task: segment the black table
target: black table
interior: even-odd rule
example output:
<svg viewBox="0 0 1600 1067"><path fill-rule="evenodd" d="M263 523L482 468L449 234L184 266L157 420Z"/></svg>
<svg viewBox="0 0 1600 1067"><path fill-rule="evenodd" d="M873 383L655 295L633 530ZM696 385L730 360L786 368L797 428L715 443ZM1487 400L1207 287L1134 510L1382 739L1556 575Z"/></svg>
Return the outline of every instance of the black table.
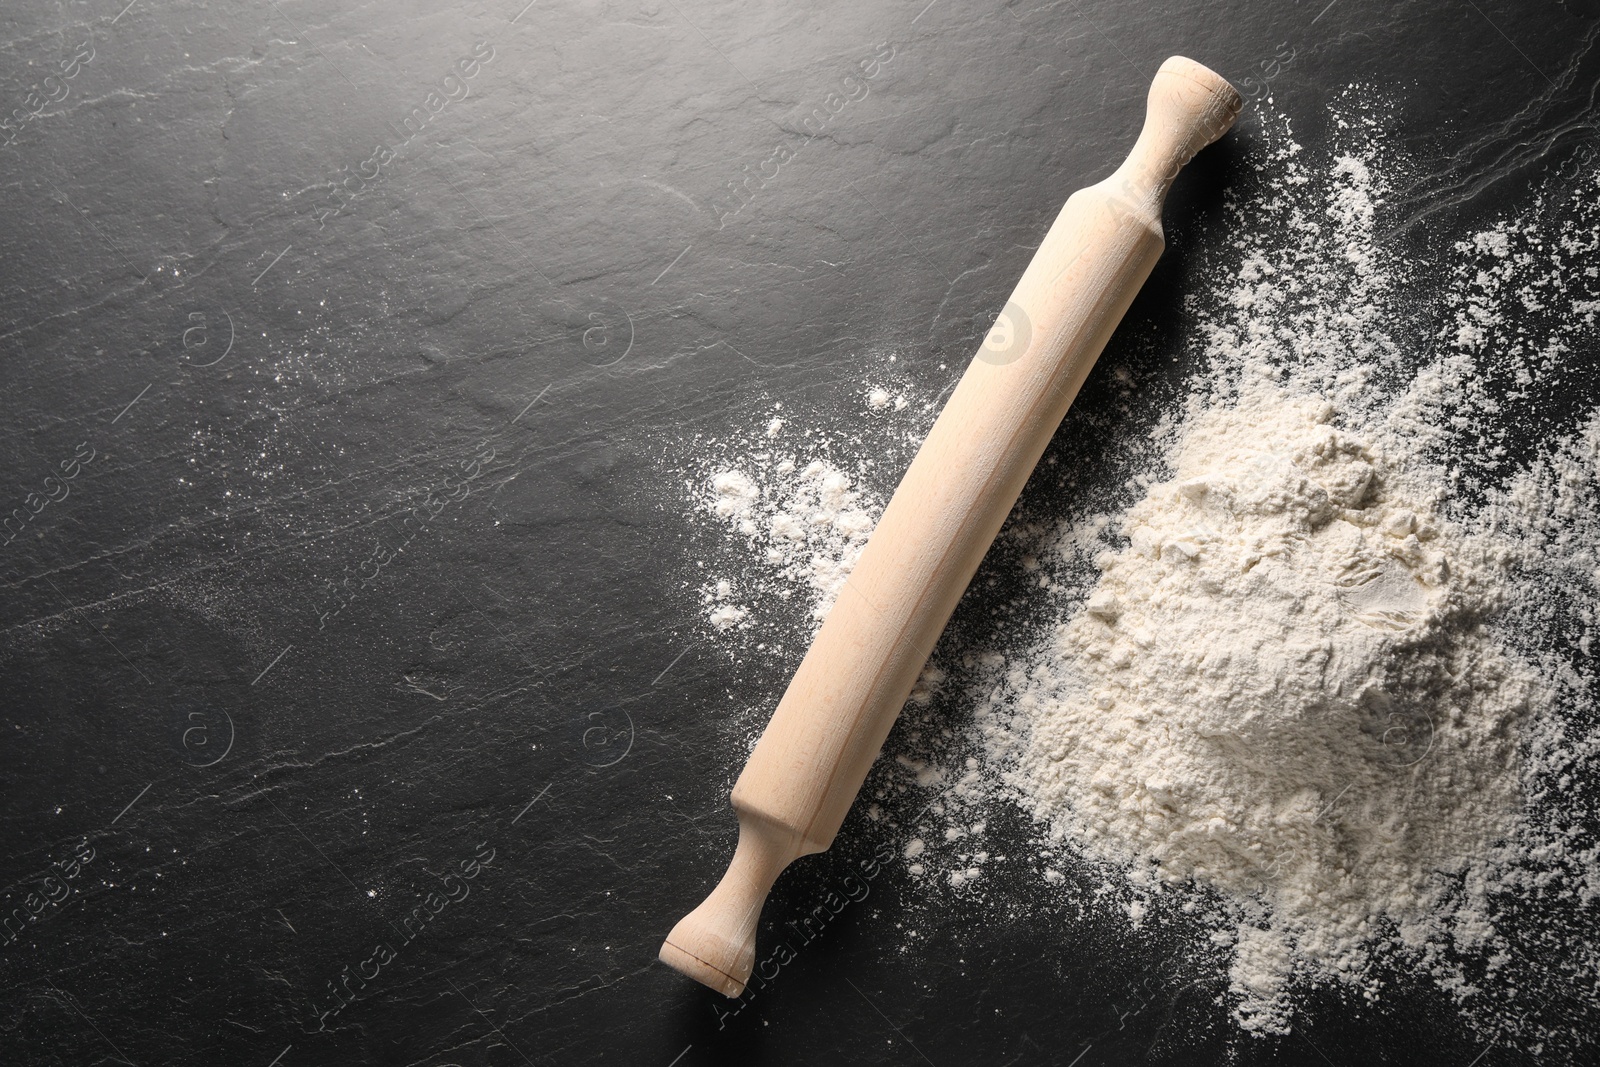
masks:
<svg viewBox="0 0 1600 1067"><path fill-rule="evenodd" d="M933 910L898 859L741 1010L653 962L662 935L721 875L736 828L725 793L786 675L745 665L707 638L695 568L726 543L695 517L669 462L695 434L723 435L771 398L820 407L861 379L861 352L900 350L902 374L935 395L954 380L1067 193L1106 174L1130 146L1153 70L1175 52L1269 88L1308 145L1327 139L1325 100L1354 81L1394 97L1398 139L1430 167L1395 209L1397 247L1486 219L1590 144L1599 67L1593 0L1144 4L1066 2L748 5L681 0L348 4L69 0L7 7L3 20L5 274L0 292L0 420L9 509L32 501L0 558L0 779L4 912L22 907L53 870L52 899L0 951L0 1056L6 1063L329 1064L1079 1063L1214 1062L1235 1042L1207 998L1143 981L1151 963L1108 930L1074 925L1018 888L1010 910ZM1366 1008L1332 990L1313 1000L1297 1034L1238 1045L1245 1061L1467 1063L1484 1051L1439 995ZM1112 347L1154 365L1185 349L1170 325L1187 286L1185 220L1211 211L1260 144L1253 110L1183 174L1168 206L1170 250ZM795 865L768 903L762 944L873 855L898 856L901 839L857 812L831 853ZM1092 380L1079 404L1090 414L1116 399Z"/></svg>

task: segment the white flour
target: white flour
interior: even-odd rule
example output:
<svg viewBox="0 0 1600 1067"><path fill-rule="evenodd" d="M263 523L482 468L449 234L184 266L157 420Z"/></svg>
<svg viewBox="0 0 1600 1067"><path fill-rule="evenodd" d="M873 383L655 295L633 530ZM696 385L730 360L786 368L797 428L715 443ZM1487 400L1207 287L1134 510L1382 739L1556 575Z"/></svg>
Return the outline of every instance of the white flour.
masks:
<svg viewBox="0 0 1600 1067"><path fill-rule="evenodd" d="M1245 1028L1281 1029L1287 1015L1286 984L1297 964L1352 978L1366 970L1363 947L1385 920L1419 948L1438 931L1477 942L1485 919L1486 865L1519 816L1516 729L1537 686L1532 673L1504 653L1480 620L1496 606L1497 563L1468 544L1370 443L1335 427L1333 405L1258 385L1232 404L1197 417L1184 437L1173 480L1156 485L1120 521L1128 547L1101 555L1101 580L1050 644L1012 664L1003 698L987 718L991 750L1012 768L1008 779L1032 812L1089 858L1126 866L1137 879L1195 880L1253 904L1238 916L1232 979Z"/></svg>
<svg viewBox="0 0 1600 1067"><path fill-rule="evenodd" d="M779 580L778 599L787 600L796 587L807 591L807 612L815 628L826 614L867 539L882 504L864 498L849 474L823 459L809 459L776 447L741 459L741 465L719 468L710 476L706 507L759 554L768 581ZM753 609L746 603L734 603L733 583L721 578L706 590L709 622L720 631L741 625ZM777 439L783 426L776 417L769 425L768 436Z"/></svg>
<svg viewBox="0 0 1600 1067"><path fill-rule="evenodd" d="M965 607L965 625L938 648L862 798L866 816L901 831L906 868L941 914L956 906L1021 916L1040 905L990 874L1007 864L1031 872L1042 898L1120 914L1133 939L1199 937L1187 954L1197 967L1218 967L1224 1006L1244 1033L1287 1032L1309 986L1338 983L1373 1001L1422 980L1449 993L1478 1038L1538 1053L1586 1048L1597 1011L1600 787L1594 780L1600 686L1590 662L1600 606L1600 412L1563 407L1571 395L1590 397L1600 299L1600 173L1550 182L1524 212L1437 247L1437 262L1409 264L1381 237L1405 169L1353 93L1335 115L1340 147L1314 160L1269 111L1255 176L1234 192L1225 227L1198 238L1196 274L1224 280L1189 297L1186 333L1200 358L1187 403L1141 425L1137 372L1110 366L1128 427L1112 433L1107 412L1069 414L1110 467L1141 472L1121 492L1064 490L1055 513L1016 513L974 585L1022 590L1005 609ZM835 435L825 456L777 448L803 425L787 414L707 466L689 496L733 534L742 551L717 566L748 577L703 586L708 628L736 638L786 595L805 600L806 618L777 628L797 646L814 630L887 497L859 487L870 456L897 475L914 451L915 434L886 424L902 406L889 387L869 381L855 416L885 436ZM1034 818L1038 836L1024 845L987 828L1013 804ZM1016 610L1028 622L975 637L973 620Z"/></svg>
<svg viewBox="0 0 1600 1067"><path fill-rule="evenodd" d="M748 415L743 427L727 438L696 437L694 454L683 462L686 496L700 514L709 516L741 551L701 576L697 586L704 619L711 633L742 648L771 653L800 652L827 613L888 499L881 486L892 485L914 454L935 413L931 398L912 403L917 392L894 371L895 355L887 355L878 377L887 384L847 385L820 403L828 410L855 409L849 420L827 419L773 402Z"/></svg>

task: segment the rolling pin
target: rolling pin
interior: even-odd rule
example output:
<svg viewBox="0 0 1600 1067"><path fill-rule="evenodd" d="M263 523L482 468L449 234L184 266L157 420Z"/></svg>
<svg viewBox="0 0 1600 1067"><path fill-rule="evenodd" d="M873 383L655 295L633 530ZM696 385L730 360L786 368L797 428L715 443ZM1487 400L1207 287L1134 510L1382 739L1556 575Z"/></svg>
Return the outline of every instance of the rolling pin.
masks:
<svg viewBox="0 0 1600 1067"><path fill-rule="evenodd" d="M731 998L742 993L754 964L757 919L775 879L793 859L828 849L946 623L1088 373L1164 248L1160 209L1179 168L1233 125L1241 100L1227 80L1189 58L1173 57L1161 65L1149 90L1145 123L1128 158L1110 177L1070 196L905 474L731 792L740 834L728 871L706 900L674 926L659 952L662 962Z"/></svg>

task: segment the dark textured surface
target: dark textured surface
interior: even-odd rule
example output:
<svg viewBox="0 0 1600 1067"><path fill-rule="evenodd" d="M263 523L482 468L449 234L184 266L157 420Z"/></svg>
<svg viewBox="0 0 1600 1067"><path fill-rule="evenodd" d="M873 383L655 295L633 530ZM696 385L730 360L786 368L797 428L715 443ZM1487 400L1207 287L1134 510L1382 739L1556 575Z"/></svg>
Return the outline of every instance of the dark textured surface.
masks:
<svg viewBox="0 0 1600 1067"><path fill-rule="evenodd" d="M1187 53L1240 82L1289 45L1296 56L1271 87L1304 141L1318 143L1327 98L1358 81L1395 100L1397 133L1425 168L1394 210L1399 246L1493 213L1593 134L1594 2L1281 3L836 3L824 9L683 1L433 3L9 3L0 19L0 90L7 113L38 93L1 148L0 441L9 510L77 454L94 456L0 553L0 869L8 914L44 883L59 897L0 951L0 1062L152 1064L895 1063L1209 1062L1229 1044L1211 996L1158 980L1113 937L1045 909L1003 922L923 913L914 962L895 926L909 876L894 862L741 1013L653 962L661 936L722 872L735 830L724 789L742 757L716 719L731 699L770 706L784 679L752 676L696 645L698 606L682 592L692 534L654 459L661 441L724 428L743 397L811 395L856 375L855 352L878 343L927 354L905 372L935 390L954 377L1066 195L1121 160L1137 128L1150 75L1167 54ZM1485 1050L1425 997L1368 1009L1328 992L1292 1036L1242 1045L1247 1062L1469 1062ZM1195 161L1170 200L1171 248L1123 332L1177 351L1173 311L1188 287L1188 221L1208 218L1255 143L1248 111L1234 136ZM762 941L890 843L854 817L831 854L798 864L773 893ZM737 214L724 186L782 148L794 154ZM369 977L359 998L319 1025L343 969ZM835 92L852 96L816 137L800 121Z"/></svg>

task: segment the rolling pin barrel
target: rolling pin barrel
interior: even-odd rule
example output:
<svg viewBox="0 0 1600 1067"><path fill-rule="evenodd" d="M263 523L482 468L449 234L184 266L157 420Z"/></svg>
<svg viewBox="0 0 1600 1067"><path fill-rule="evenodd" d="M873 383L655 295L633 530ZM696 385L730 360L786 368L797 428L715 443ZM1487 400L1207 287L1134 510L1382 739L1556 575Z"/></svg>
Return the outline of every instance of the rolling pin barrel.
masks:
<svg viewBox="0 0 1600 1067"><path fill-rule="evenodd" d="M732 803L740 822L739 842L728 872L708 898L674 927L661 950L662 961L730 997L741 993L754 963L755 931L763 901L779 873L794 859L829 847L943 628L1096 359L1162 252L1161 205L1175 175L1194 154L1224 133L1238 113L1240 98L1226 80L1191 60L1175 57L1162 65L1150 88L1145 124L1128 159L1109 178L1070 196L904 476L733 789Z"/></svg>

